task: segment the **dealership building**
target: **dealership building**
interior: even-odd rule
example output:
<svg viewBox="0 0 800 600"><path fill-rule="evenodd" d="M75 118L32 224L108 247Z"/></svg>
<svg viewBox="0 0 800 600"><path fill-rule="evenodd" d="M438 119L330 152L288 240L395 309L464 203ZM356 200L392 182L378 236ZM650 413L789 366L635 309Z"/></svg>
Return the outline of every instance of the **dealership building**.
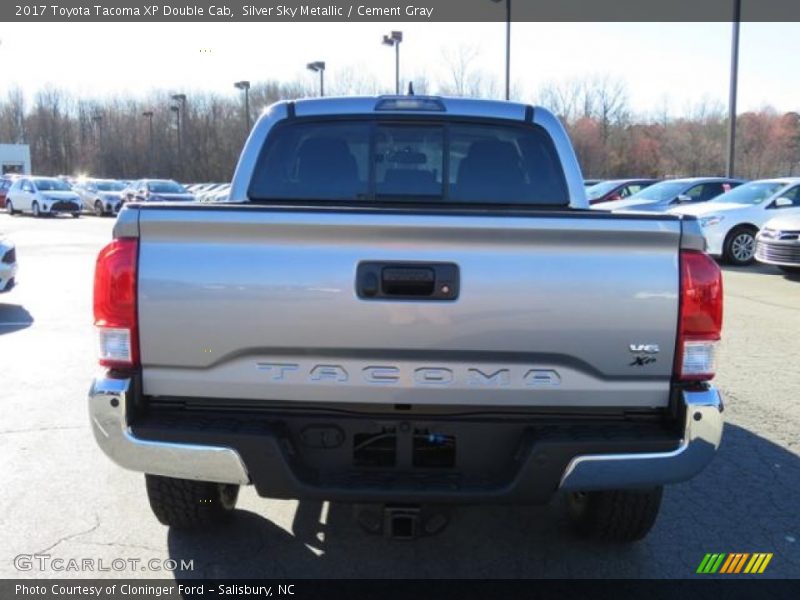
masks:
<svg viewBox="0 0 800 600"><path fill-rule="evenodd" d="M0 175L13 173L24 174L30 174L31 168L30 147L26 144L0 144Z"/></svg>

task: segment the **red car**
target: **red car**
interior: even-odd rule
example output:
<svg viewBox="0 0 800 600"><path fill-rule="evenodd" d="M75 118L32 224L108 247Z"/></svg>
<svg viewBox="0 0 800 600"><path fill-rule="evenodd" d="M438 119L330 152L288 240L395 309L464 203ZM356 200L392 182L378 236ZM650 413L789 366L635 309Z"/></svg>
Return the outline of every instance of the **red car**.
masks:
<svg viewBox="0 0 800 600"><path fill-rule="evenodd" d="M0 209L4 209L6 205L6 199L7 193L14 181L20 176L15 174L7 174L0 176Z"/></svg>

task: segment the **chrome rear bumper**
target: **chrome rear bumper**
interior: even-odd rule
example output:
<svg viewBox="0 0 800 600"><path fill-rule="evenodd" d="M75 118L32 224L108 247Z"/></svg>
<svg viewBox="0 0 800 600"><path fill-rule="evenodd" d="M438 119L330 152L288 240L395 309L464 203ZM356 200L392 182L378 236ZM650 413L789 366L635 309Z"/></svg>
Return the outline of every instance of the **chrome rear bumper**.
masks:
<svg viewBox="0 0 800 600"><path fill-rule="evenodd" d="M570 491L586 491L606 489L645 488L688 480L701 471L713 458L720 444L723 426L721 397L713 387L700 391L683 391L685 409L684 434L678 448L667 452L577 455L569 462L559 481L538 481L533 472L515 484L517 489L508 488L509 496L535 488ZM133 434L126 417L131 380L100 377L93 382L89 395L89 410L94 435L102 451L118 465L135 471L178 478L234 484L248 484L252 479L239 451L223 445L207 445L139 439ZM501 489L485 497L500 500L503 495ZM278 444L268 445L276 456L281 455ZM304 493L303 487L295 482L293 492ZM519 471L529 472L525 464Z"/></svg>
<svg viewBox="0 0 800 600"><path fill-rule="evenodd" d="M720 443L724 424L722 416L723 408L721 397L715 388L710 387L706 390L682 392L685 408L684 436L679 447L671 452L653 453L590 455L575 457L569 464L562 477L559 488L566 491L586 491L606 489L643 488L689 480L705 468L715 455Z"/></svg>
<svg viewBox="0 0 800 600"><path fill-rule="evenodd" d="M178 478L233 484L249 484L247 471L238 453L231 448L160 442L138 439L132 434L128 425L126 408L130 387L130 380L99 377L94 380L89 393L89 412L95 438L103 452L114 462L122 467L136 471Z"/></svg>

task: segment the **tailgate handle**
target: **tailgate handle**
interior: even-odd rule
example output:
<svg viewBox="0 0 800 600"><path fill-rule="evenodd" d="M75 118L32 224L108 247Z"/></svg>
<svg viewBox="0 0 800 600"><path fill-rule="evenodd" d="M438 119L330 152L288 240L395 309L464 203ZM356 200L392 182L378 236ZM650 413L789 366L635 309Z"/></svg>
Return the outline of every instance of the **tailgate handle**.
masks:
<svg viewBox="0 0 800 600"><path fill-rule="evenodd" d="M358 265L356 281L357 295L363 299L403 299L426 300L453 300L458 297L459 274L457 265L450 263L404 263L382 262L363 262Z"/></svg>
<svg viewBox="0 0 800 600"><path fill-rule="evenodd" d="M434 292L435 277L435 273L433 269L429 267L384 267L382 270L382 278L381 280L382 288L387 295L410 296L429 296Z"/></svg>

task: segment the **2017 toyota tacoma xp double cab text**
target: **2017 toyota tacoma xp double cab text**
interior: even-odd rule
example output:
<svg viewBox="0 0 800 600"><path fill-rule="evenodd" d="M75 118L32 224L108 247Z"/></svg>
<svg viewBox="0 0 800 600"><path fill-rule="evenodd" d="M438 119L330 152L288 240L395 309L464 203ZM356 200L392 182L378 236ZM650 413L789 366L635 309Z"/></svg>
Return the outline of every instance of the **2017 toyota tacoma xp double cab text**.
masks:
<svg viewBox="0 0 800 600"><path fill-rule="evenodd" d="M378 509L374 529L402 538L436 530L425 508L467 503L544 504L560 493L580 534L625 542L645 537L657 517L664 485L689 480L713 459L722 436L722 401L711 381L722 319L722 282L719 267L705 254L702 231L693 216L589 211L575 152L559 121L546 110L516 103L415 96L279 101L264 112L248 138L233 178L230 202L222 204L133 203L120 211L112 241L98 254L93 305L103 374L94 380L88 399L92 425L98 445L117 465L144 473L150 504L160 522L177 527L214 526L232 515L240 486L251 485L264 497L338 501Z"/></svg>

